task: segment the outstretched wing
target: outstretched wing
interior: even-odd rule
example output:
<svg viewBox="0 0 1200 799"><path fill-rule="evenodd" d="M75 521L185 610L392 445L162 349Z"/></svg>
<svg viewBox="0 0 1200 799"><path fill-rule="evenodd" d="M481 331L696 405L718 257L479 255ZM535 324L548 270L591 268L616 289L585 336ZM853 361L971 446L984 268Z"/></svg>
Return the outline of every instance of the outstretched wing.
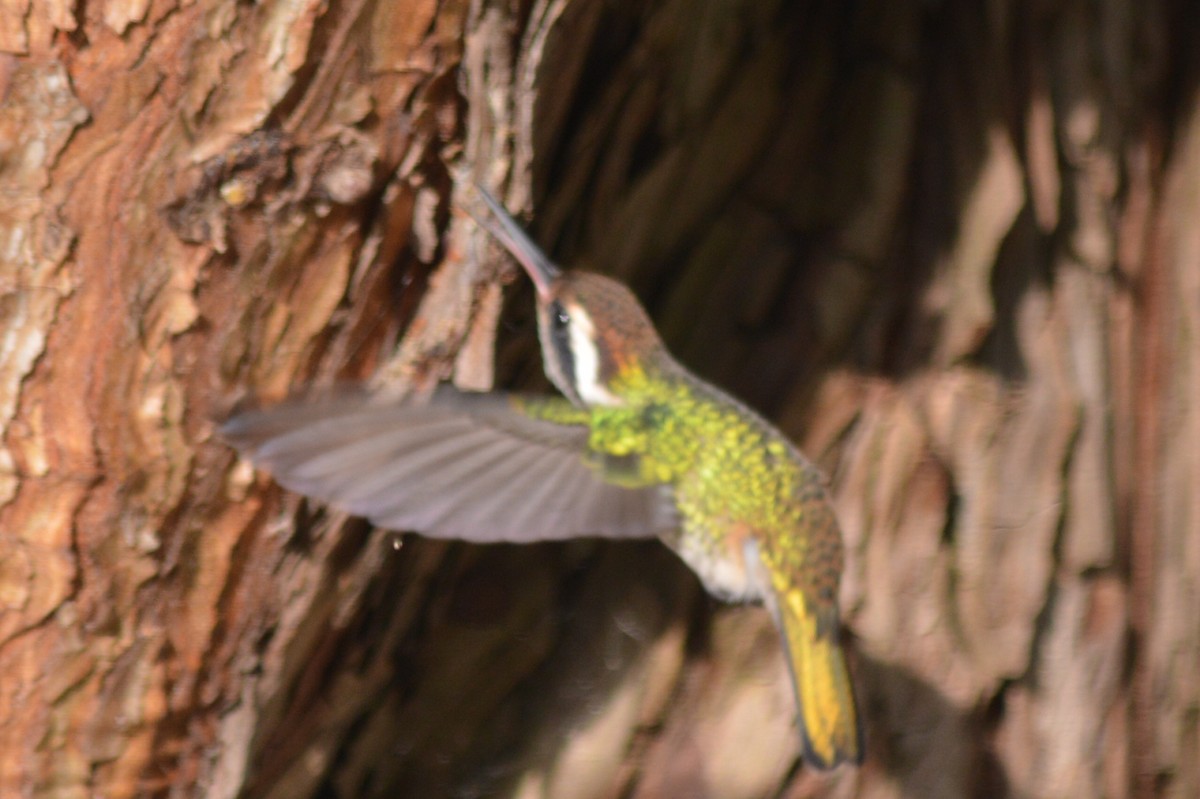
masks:
<svg viewBox="0 0 1200 799"><path fill-rule="evenodd" d="M528 417L504 394L465 394L444 387L425 405L384 402L365 393L335 392L293 400L269 408L238 413L221 425L222 436L285 487L365 518L380 527L480 542L517 542L584 537L648 537L676 527L674 503L666 486L632 488L609 483L586 462L588 430L585 426L559 424Z"/></svg>

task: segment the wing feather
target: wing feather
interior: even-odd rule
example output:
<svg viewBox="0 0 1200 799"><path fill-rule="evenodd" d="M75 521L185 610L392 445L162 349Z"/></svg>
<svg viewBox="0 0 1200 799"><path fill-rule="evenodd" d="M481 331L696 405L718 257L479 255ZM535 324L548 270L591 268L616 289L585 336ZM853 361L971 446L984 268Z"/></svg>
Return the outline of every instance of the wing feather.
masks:
<svg viewBox="0 0 1200 799"><path fill-rule="evenodd" d="M646 537L672 529L677 521L670 491L661 485L635 488L606 482L601 473L586 463L588 428L553 423L525 416L505 395L463 393L443 388L425 405L388 402L361 392L336 391L297 398L273 407L237 413L221 426L222 436L285 487L363 517L384 528L416 531L429 536L484 541L526 541L582 537Z"/></svg>

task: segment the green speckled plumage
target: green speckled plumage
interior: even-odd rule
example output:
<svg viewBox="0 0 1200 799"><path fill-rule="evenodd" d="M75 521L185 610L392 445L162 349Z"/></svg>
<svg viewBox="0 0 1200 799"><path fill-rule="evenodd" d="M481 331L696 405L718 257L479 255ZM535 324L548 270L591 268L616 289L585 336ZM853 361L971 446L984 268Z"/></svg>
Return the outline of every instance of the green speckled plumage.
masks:
<svg viewBox="0 0 1200 799"><path fill-rule="evenodd" d="M624 401L624 405L581 408L559 398L514 399L521 411L533 417L561 424L587 426L595 465L611 480L628 485L670 484L682 521L681 539L669 542L693 552L741 559L740 544L729 536L752 535L772 574L779 573L777 590L804 590L823 628L836 621L835 593L842 560L840 536L817 469L770 425L737 401L669 362L657 368L629 367L609 381L609 388ZM733 597L763 599L762 592L709 584L711 591Z"/></svg>

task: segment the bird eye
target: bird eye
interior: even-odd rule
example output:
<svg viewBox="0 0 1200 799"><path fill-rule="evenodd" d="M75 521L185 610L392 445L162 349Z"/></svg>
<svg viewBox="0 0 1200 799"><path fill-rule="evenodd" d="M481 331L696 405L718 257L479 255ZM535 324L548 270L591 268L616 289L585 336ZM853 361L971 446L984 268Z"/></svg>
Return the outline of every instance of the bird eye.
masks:
<svg viewBox="0 0 1200 799"><path fill-rule="evenodd" d="M564 330L568 325L570 320L568 315L560 304L556 302L552 306L550 310L551 314L552 325L556 331Z"/></svg>

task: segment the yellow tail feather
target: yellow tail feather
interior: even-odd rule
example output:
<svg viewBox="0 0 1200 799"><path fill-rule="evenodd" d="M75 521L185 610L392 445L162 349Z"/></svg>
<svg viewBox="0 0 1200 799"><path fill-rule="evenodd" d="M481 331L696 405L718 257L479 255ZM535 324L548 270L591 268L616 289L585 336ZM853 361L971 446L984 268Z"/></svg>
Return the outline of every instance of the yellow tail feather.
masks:
<svg viewBox="0 0 1200 799"><path fill-rule="evenodd" d="M840 643L836 624L819 625L800 592L792 591L778 597L778 615L797 699L799 723L806 761L815 768L830 769L842 763L861 763L863 754L862 733L855 702L853 686Z"/></svg>

